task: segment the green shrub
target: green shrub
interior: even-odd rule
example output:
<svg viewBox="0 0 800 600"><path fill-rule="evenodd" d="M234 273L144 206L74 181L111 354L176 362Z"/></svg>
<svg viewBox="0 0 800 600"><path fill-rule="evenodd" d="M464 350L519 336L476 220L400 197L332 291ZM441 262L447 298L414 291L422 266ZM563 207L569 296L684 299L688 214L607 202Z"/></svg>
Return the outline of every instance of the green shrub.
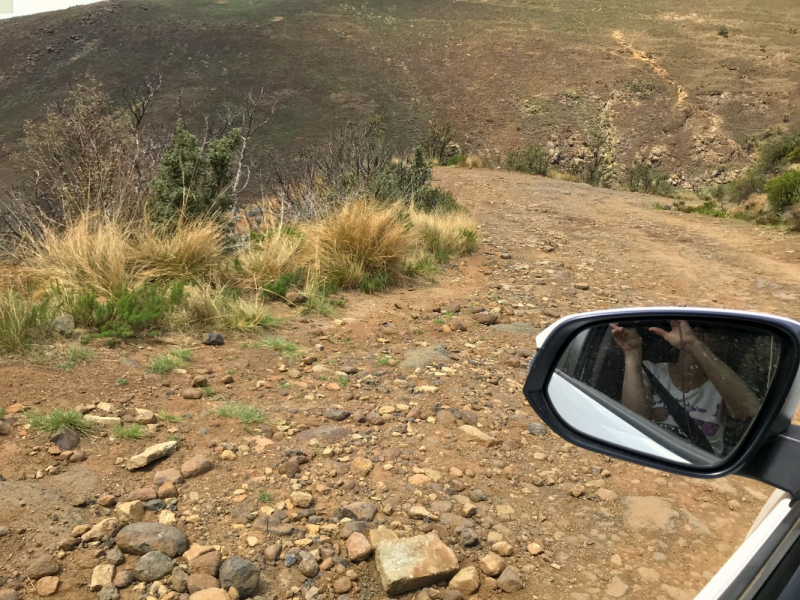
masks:
<svg viewBox="0 0 800 600"><path fill-rule="evenodd" d="M719 25L717 29L717 34L720 36L727 38L729 35L729 30L727 26L723 25Z"/></svg>
<svg viewBox="0 0 800 600"><path fill-rule="evenodd" d="M385 270L372 273L365 273L359 286L359 288L362 292L370 294L387 289L392 284L392 276L386 271Z"/></svg>
<svg viewBox="0 0 800 600"><path fill-rule="evenodd" d="M782 212L791 205L800 202L800 171L793 170L771 179L766 182L767 197L770 207L778 213Z"/></svg>
<svg viewBox="0 0 800 600"><path fill-rule="evenodd" d="M462 153L457 153L449 158L447 162L447 166L464 166L466 163L466 158Z"/></svg>
<svg viewBox="0 0 800 600"><path fill-rule="evenodd" d="M114 428L113 433L116 438L120 439L139 440L148 435L147 429L138 423L133 423L127 426L121 426Z"/></svg>
<svg viewBox="0 0 800 600"><path fill-rule="evenodd" d="M236 150L240 142L240 129L234 129L224 136L212 140L203 146L198 143L197 138L186 130L183 120L179 120L172 138L172 147L163 154L158 174L151 184L154 194L153 218L160 223L175 223L182 219L192 220L214 213L222 212L232 207L232 200L227 191L233 177L232 169Z"/></svg>
<svg viewBox="0 0 800 600"><path fill-rule="evenodd" d="M747 171L745 175L728 184L727 189L728 196L732 201L739 202L745 201L751 194L758 193L763 191L766 178L763 172L759 168L755 167Z"/></svg>
<svg viewBox="0 0 800 600"><path fill-rule="evenodd" d="M384 168L374 173L368 180L368 187L378 201L394 202L400 200L410 201L418 191L428 186L432 178L431 168L425 157L423 149L417 146L412 161L396 161L388 163Z"/></svg>
<svg viewBox="0 0 800 600"><path fill-rule="evenodd" d="M285 298L290 288L299 285L303 277L303 271L299 269L291 273L284 273L280 275L278 279L264 284L262 287L262 297L270 299Z"/></svg>
<svg viewBox="0 0 800 600"><path fill-rule="evenodd" d="M52 332L51 321L53 315L51 304L47 299L39 303L33 303L28 300L13 290L8 290L0 293L0 352L20 352L25 350L32 344L46 340Z"/></svg>
<svg viewBox="0 0 800 600"><path fill-rule="evenodd" d="M146 284L131 290L122 290L112 295L103 303L99 301L97 295L92 292L77 292L56 288L53 293L61 301L60 308L74 317L77 325L94 331L89 337L124 338L145 334L154 330L162 323L162 319L168 311L180 304L183 298L184 285L180 282L163 285L156 282Z"/></svg>
<svg viewBox="0 0 800 600"><path fill-rule="evenodd" d="M673 194L673 188L666 175L659 173L650 165L646 163L639 163L632 168L628 173L627 184L628 189L632 191L671 197Z"/></svg>
<svg viewBox="0 0 800 600"><path fill-rule="evenodd" d="M532 144L524 148L510 151L505 161L505 167L510 170L525 173L546 176L549 163L549 159L546 151L540 145Z"/></svg>
<svg viewBox="0 0 800 600"><path fill-rule="evenodd" d="M417 191L413 197L413 204L416 209L424 212L450 212L458 210L460 207L452 194L448 191L438 187L427 186Z"/></svg>
<svg viewBox="0 0 800 600"><path fill-rule="evenodd" d="M167 355L162 355L155 358L147 367L147 372L155 374L163 374L176 368L183 366L192 356L192 351L187 349L175 349Z"/></svg>

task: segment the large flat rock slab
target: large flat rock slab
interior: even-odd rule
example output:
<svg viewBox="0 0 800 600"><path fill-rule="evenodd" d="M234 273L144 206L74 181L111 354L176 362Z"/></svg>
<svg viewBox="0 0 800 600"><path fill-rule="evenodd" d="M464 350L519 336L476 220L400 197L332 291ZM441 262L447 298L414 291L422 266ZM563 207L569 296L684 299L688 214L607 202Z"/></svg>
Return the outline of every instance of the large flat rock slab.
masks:
<svg viewBox="0 0 800 600"><path fill-rule="evenodd" d="M459 571L458 561L453 551L434 534L428 534L396 540L386 539L379 542L375 549L375 561L385 591L391 595L401 594L431 585L442 580L448 580Z"/></svg>

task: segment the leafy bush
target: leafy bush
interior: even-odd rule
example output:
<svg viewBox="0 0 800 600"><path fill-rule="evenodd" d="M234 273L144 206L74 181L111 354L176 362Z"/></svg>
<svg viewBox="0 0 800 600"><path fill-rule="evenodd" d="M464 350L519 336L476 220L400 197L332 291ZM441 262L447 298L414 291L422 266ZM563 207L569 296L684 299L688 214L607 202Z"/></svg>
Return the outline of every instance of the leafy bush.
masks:
<svg viewBox="0 0 800 600"><path fill-rule="evenodd" d="M717 33L719 36L727 38L729 35L729 30L727 26L725 25L719 25L717 28Z"/></svg>
<svg viewBox="0 0 800 600"><path fill-rule="evenodd" d="M467 162L467 157L460 153L457 153L450 157L447 162L447 166L465 166Z"/></svg>
<svg viewBox="0 0 800 600"><path fill-rule="evenodd" d="M369 189L374 195L377 200L382 201L394 202L400 200L408 201L420 190L426 188L432 179L432 171L425 157L422 149L418 147L415 149L412 161L392 161L382 169L374 173L368 182Z"/></svg>
<svg viewBox="0 0 800 600"><path fill-rule="evenodd" d="M282 273L277 280L273 280L266 283L263 286L262 296L272 299L281 298L285 298L290 288L298 286L303 276L302 270L297 270L290 273Z"/></svg>
<svg viewBox="0 0 800 600"><path fill-rule="evenodd" d="M610 186L613 173L613 142L610 131L602 126L595 126L589 131L588 143L583 157L583 161L577 165L576 172L584 182L594 186Z"/></svg>
<svg viewBox="0 0 800 600"><path fill-rule="evenodd" d="M13 290L0 291L0 352L20 352L26 350L31 344L43 341L48 338L52 330L51 321L53 315L51 303L46 299L42 302L36 303L31 302Z"/></svg>
<svg viewBox="0 0 800 600"><path fill-rule="evenodd" d="M188 132L183 121L179 120L172 138L172 147L162 155L159 171L152 183L154 195L153 217L156 222L175 224L184 220L193 220L231 209L233 200L226 192L233 178L232 168L235 158L235 152L240 142L240 130L236 127L227 134L200 145L195 136Z"/></svg>
<svg viewBox="0 0 800 600"><path fill-rule="evenodd" d="M417 210L430 213L434 212L445 213L456 211L460 208L456 200L450 192L441 188L428 186L417 191L413 198L413 207Z"/></svg>
<svg viewBox="0 0 800 600"><path fill-rule="evenodd" d="M771 179L766 182L767 197L770 207L777 212L782 212L791 205L800 202L800 171L793 170Z"/></svg>
<svg viewBox="0 0 800 600"><path fill-rule="evenodd" d="M549 158L544 148L539 145L532 144L523 149L515 150L510 151L506 158L505 165L507 169L525 173L546 176L549 163Z"/></svg>
<svg viewBox="0 0 800 600"><path fill-rule="evenodd" d="M659 195L668 197L673 195L673 189L666 175L656 172L651 165L644 163L639 163L632 168L628 173L627 184L628 189L632 191Z"/></svg>

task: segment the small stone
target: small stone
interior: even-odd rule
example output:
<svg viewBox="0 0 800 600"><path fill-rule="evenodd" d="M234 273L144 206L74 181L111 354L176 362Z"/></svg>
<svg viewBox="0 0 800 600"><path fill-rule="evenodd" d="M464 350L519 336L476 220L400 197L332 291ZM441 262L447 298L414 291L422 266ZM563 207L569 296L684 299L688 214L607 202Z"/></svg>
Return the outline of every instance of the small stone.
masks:
<svg viewBox="0 0 800 600"><path fill-rule="evenodd" d="M372 502L354 502L341 508L343 516L356 520L365 521L372 521L375 517L377 513L377 506Z"/></svg>
<svg viewBox="0 0 800 600"><path fill-rule="evenodd" d="M478 536L475 531L469 528L463 528L460 533L459 538L459 543L464 547L469 547L476 546L480 541Z"/></svg>
<svg viewBox="0 0 800 600"><path fill-rule="evenodd" d="M33 580L37 580L43 577L60 575L62 565L48 558L42 558L31 563L25 571L26 576Z"/></svg>
<svg viewBox="0 0 800 600"><path fill-rule="evenodd" d="M45 597L54 595L57 591L59 583L59 577L55 576L46 576L38 580L36 584L37 596Z"/></svg>
<svg viewBox="0 0 800 600"><path fill-rule="evenodd" d="M189 596L189 600L231 600L230 595L224 590L214 587L210 587L194 593Z"/></svg>
<svg viewBox="0 0 800 600"><path fill-rule="evenodd" d="M373 551L373 547L367 538L367 537L360 533L356 532L348 537L346 544L349 560L352 562L360 562L369 558Z"/></svg>
<svg viewBox="0 0 800 600"><path fill-rule="evenodd" d="M468 495L470 499L474 502L482 502L487 500L486 494L481 490L476 488L470 491Z"/></svg>
<svg viewBox="0 0 800 600"><path fill-rule="evenodd" d="M498 587L505 592L512 593L519 591L525 586L515 568L510 567L506 567L497 580Z"/></svg>
<svg viewBox="0 0 800 600"><path fill-rule="evenodd" d="M101 521L90 528L90 529L80 536L82 542L86 543L96 541L100 541L106 538L113 537L119 530L122 524L117 518L109 518Z"/></svg>
<svg viewBox="0 0 800 600"><path fill-rule="evenodd" d="M197 400L203 398L204 394L204 390L201 388L186 388L182 390L181 395L184 399Z"/></svg>
<svg viewBox="0 0 800 600"><path fill-rule="evenodd" d="M177 489L175 485L170 482L166 482L159 487L157 492L158 498L163 499L173 498L177 498L179 494Z"/></svg>
<svg viewBox="0 0 800 600"><path fill-rule="evenodd" d="M341 576L333 582L333 588L335 593L340 594L345 594L351 590L352 586L352 582L349 578L345 576Z"/></svg>
<svg viewBox="0 0 800 600"><path fill-rule="evenodd" d="M121 589L126 588L133 584L135 580L132 570L124 569L126 570L118 570L114 577L113 584L116 588L120 588Z"/></svg>
<svg viewBox="0 0 800 600"><path fill-rule="evenodd" d="M53 319L51 322L52 328L62 334L70 334L75 328L75 321L73 316L69 314L63 314Z"/></svg>
<svg viewBox="0 0 800 600"><path fill-rule="evenodd" d="M169 557L162 553L157 551L152 551L140 557L134 569L134 575L138 581L147 582L151 582L159 580L165 577L172 572L174 565L173 560Z"/></svg>
<svg viewBox="0 0 800 600"><path fill-rule="evenodd" d="M191 387L196 388L202 388L208 386L208 379L207 375L195 375L192 380Z"/></svg>
<svg viewBox="0 0 800 600"><path fill-rule="evenodd" d="M583 495L585 491L585 486L584 486L580 484L574 484L570 489L570 493L572 496L577 498Z"/></svg>
<svg viewBox="0 0 800 600"><path fill-rule="evenodd" d="M431 534L394 540L386 539L378 543L375 550L375 560L384 590L390 595L398 595L449 579L458 572L458 561L453 551L432 532Z"/></svg>
<svg viewBox="0 0 800 600"><path fill-rule="evenodd" d="M195 574L190 574L187 578L187 589L189 593L193 595L200 591L208 589L219 589L219 581L214 577L205 573L199 573Z"/></svg>
<svg viewBox="0 0 800 600"><path fill-rule="evenodd" d="M498 318L498 314L489 312L482 312L482 313L473 314L473 318L479 323L486 326L493 325L497 322Z"/></svg>
<svg viewBox="0 0 800 600"><path fill-rule="evenodd" d="M113 582L115 571L115 566L110 564L101 564L94 567L91 578L90 585L90 590L96 592L100 590L105 584Z"/></svg>
<svg viewBox="0 0 800 600"><path fill-rule="evenodd" d="M98 600L120 600L120 594L118 590L116 585L112 582L104 585L101 589L98 594Z"/></svg>
<svg viewBox="0 0 800 600"><path fill-rule="evenodd" d="M580 290L588 290L589 288L589 284L587 283L574 283L574 288Z"/></svg>
<svg viewBox="0 0 800 600"><path fill-rule="evenodd" d="M526 428L529 434L536 436L544 436L547 432L547 427L542 424L536 423L529 423Z"/></svg>
<svg viewBox="0 0 800 600"><path fill-rule="evenodd" d="M226 559L221 565L219 571L219 578L221 589L227 589L234 586L241 596L247 598L251 596L258 586L260 575L258 567L253 563L247 560L234 556Z"/></svg>
<svg viewBox="0 0 800 600"><path fill-rule="evenodd" d="M191 478L196 477L210 471L213 469L213 464L207 456L203 455L194 455L180 465L180 471L183 477L188 479Z"/></svg>
<svg viewBox="0 0 800 600"><path fill-rule="evenodd" d="M80 436L71 429L66 429L58 432L50 438L50 442L56 445L61 451L71 451L77 449L80 443Z"/></svg>
<svg viewBox="0 0 800 600"><path fill-rule="evenodd" d="M310 508L312 505L314 500L312 495L306 492L296 491L291 494L290 498L293 504L297 507L304 509Z"/></svg>
<svg viewBox="0 0 800 600"><path fill-rule="evenodd" d="M351 412L335 408L332 408L327 410L324 414L325 418L335 421L342 421L350 417Z"/></svg>
<svg viewBox="0 0 800 600"><path fill-rule="evenodd" d="M119 566L123 564L125 560L123 553L116 547L106 550L106 562L115 566Z"/></svg>
<svg viewBox="0 0 800 600"><path fill-rule="evenodd" d="M609 584L606 588L605 594L614 598L619 598L623 596L628 592L629 586L622 580L618 576L614 576Z"/></svg>
<svg viewBox="0 0 800 600"><path fill-rule="evenodd" d="M480 576L477 569L473 566L469 566L460 570L450 581L448 585L448 589L453 589L458 591L465 595L470 595L476 592L480 586Z"/></svg>
<svg viewBox="0 0 800 600"><path fill-rule="evenodd" d="M310 579L315 577L319 572L319 566L317 562L313 558L309 557L302 560L299 565L298 568L302 574L306 577Z"/></svg>
<svg viewBox="0 0 800 600"><path fill-rule="evenodd" d="M144 520L145 510L143 503L137 499L135 501L125 502L117 504L114 510L114 515L122 525L126 525Z"/></svg>
<svg viewBox="0 0 800 600"><path fill-rule="evenodd" d="M502 557L509 557L513 555L514 549L512 545L508 542L503 540L497 542L492 545L492 550L496 553Z"/></svg>
<svg viewBox="0 0 800 600"><path fill-rule="evenodd" d="M212 333L203 333L202 343L205 345L215 346L219 346L224 344L224 340L222 334L212 332Z"/></svg>
<svg viewBox="0 0 800 600"><path fill-rule="evenodd" d="M537 556L543 553L543 549L538 543L532 542L527 545L527 549L530 554L534 556Z"/></svg>
<svg viewBox="0 0 800 600"><path fill-rule="evenodd" d="M188 542L185 534L176 528L158 523L146 522L138 522L126 526L118 533L115 539L119 548L127 554L142 555L155 550L167 555L171 558L184 553L188 547Z"/></svg>
<svg viewBox="0 0 800 600"><path fill-rule="evenodd" d="M493 552L491 552L480 559L480 566L481 570L485 575L493 577L500 575L505 567L505 560L499 555Z"/></svg>
<svg viewBox="0 0 800 600"><path fill-rule="evenodd" d="M166 469L155 472L153 482L155 486L160 486L165 483L169 482L175 485L180 485L186 482L180 470L176 468L169 468L171 469Z"/></svg>
<svg viewBox="0 0 800 600"><path fill-rule="evenodd" d="M485 446L490 447L496 446L501 444L501 441L487 434L476 427L469 425L463 425L457 428L471 439L476 441Z"/></svg>
<svg viewBox="0 0 800 600"><path fill-rule="evenodd" d="M151 463L156 460L170 456L178 449L178 443L175 441L168 441L148 447L141 453L132 457L127 462L125 467L129 470L133 470L141 468Z"/></svg>
<svg viewBox="0 0 800 600"><path fill-rule="evenodd" d="M266 547L263 551L263 554L266 560L270 562L276 562L282 551L282 545L278 543Z"/></svg>

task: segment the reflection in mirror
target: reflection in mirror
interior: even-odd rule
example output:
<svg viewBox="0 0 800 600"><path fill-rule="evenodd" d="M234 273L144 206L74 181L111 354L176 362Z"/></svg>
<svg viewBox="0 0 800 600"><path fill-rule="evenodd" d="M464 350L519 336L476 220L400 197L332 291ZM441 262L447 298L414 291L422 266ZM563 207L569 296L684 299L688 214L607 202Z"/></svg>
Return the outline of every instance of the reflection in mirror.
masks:
<svg viewBox="0 0 800 600"><path fill-rule="evenodd" d="M767 329L737 321L701 320L655 320L651 319L596 325L580 331L565 349L548 384L547 395L562 420L571 427L600 441L678 463L711 466L719 463L739 445L760 408L775 375L782 348L781 340Z"/></svg>

